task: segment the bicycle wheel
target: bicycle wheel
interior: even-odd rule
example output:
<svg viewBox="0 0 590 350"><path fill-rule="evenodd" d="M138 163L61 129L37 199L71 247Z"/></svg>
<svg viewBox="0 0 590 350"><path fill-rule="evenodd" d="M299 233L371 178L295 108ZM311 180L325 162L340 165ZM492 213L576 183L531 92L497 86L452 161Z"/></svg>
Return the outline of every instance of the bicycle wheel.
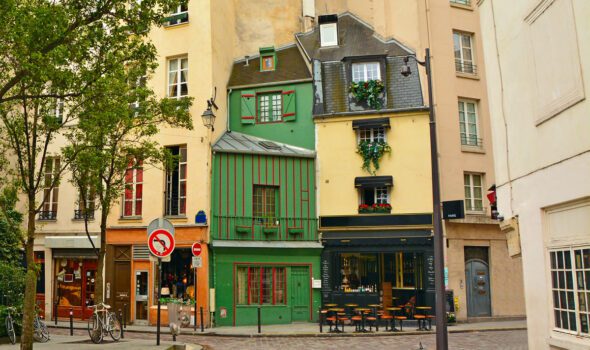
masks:
<svg viewBox="0 0 590 350"><path fill-rule="evenodd" d="M88 321L88 332L91 339L95 344L98 344L102 342L103 337L102 324L98 318L98 314L93 314L91 318Z"/></svg>
<svg viewBox="0 0 590 350"><path fill-rule="evenodd" d="M12 345L16 343L16 336L12 319L10 316L7 316L5 322L6 322L6 326L7 334Z"/></svg>
<svg viewBox="0 0 590 350"><path fill-rule="evenodd" d="M121 324L119 320L117 318L115 313L110 313L109 322L109 332L113 340L118 341L120 340L121 336Z"/></svg>
<svg viewBox="0 0 590 350"><path fill-rule="evenodd" d="M35 322L35 329L34 336L36 336L36 340L40 342L45 342L49 341L49 334L48 330L44 321L42 320L37 316Z"/></svg>

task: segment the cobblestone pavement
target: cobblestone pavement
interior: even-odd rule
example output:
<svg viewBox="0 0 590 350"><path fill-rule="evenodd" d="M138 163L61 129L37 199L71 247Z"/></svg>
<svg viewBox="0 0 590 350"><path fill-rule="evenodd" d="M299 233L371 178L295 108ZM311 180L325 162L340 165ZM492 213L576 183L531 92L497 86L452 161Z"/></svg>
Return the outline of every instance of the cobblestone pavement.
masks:
<svg viewBox="0 0 590 350"><path fill-rule="evenodd" d="M432 333L427 335L385 336L332 337L328 338L312 337L256 337L252 338L244 337L196 336L180 335L178 341L203 345L208 350L234 349L281 350L301 349L305 350L342 349L391 349L408 350L419 349L420 341L425 349L430 350L435 349L435 337ZM527 350L527 334L525 330L516 330L514 331L502 331L480 332L454 333L449 334L449 349L458 350ZM129 333L125 334L126 339L155 339L155 334ZM69 334L67 329L51 330L57 334ZM171 341L170 335L162 335L162 341ZM76 335L83 335L88 333L76 329Z"/></svg>

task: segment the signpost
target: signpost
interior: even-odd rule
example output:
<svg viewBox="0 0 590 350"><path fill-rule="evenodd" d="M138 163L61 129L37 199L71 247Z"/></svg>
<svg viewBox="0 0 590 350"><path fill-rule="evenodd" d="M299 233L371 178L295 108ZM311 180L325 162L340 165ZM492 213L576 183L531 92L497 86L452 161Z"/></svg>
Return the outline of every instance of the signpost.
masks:
<svg viewBox="0 0 590 350"><path fill-rule="evenodd" d="M173 225L168 220L161 218L153 220L147 227L148 243L148 247L152 255L158 259L158 284L157 288L158 292L157 309L157 345L160 346L161 304L161 283L162 261L163 258L169 258L175 248L174 229Z"/></svg>
<svg viewBox="0 0 590 350"><path fill-rule="evenodd" d="M200 255L202 251L202 245L198 242L194 242L191 250L193 254L192 263L194 270L194 298L195 302L194 311L194 320L193 324L194 328L194 331L196 331L197 313L197 268L202 268L202 259Z"/></svg>

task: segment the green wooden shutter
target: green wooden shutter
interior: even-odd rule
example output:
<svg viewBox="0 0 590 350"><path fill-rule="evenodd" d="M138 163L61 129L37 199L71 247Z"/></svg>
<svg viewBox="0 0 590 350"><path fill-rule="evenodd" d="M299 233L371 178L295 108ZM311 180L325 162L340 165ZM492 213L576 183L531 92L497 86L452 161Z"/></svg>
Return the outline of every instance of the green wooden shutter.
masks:
<svg viewBox="0 0 590 350"><path fill-rule="evenodd" d="M240 110L241 116L241 124L255 124L256 116L256 96L254 90L243 90L241 93L241 106Z"/></svg>
<svg viewBox="0 0 590 350"><path fill-rule="evenodd" d="M295 91L294 87L287 87L282 93L283 99L282 103L283 113L283 117L282 115L284 121L296 121L296 104Z"/></svg>

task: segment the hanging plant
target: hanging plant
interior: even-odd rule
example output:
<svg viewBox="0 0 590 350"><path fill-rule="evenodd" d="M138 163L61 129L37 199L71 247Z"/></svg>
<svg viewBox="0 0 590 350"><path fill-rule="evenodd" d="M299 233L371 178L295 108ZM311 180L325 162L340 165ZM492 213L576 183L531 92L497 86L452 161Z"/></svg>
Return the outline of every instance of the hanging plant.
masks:
<svg viewBox="0 0 590 350"><path fill-rule="evenodd" d="M363 162L362 168L372 175L375 175L377 170L379 169L379 162L382 157L384 153L388 153L391 152L391 147L384 141L376 141L372 142L365 140L366 141L361 141L357 147L357 153L362 156Z"/></svg>
<svg viewBox="0 0 590 350"><path fill-rule="evenodd" d="M349 91L354 97L358 102L366 101L368 105L372 108L376 109L380 109L382 101L379 97L380 93L384 90L384 86L381 80L370 80L368 81L353 82L350 86Z"/></svg>

